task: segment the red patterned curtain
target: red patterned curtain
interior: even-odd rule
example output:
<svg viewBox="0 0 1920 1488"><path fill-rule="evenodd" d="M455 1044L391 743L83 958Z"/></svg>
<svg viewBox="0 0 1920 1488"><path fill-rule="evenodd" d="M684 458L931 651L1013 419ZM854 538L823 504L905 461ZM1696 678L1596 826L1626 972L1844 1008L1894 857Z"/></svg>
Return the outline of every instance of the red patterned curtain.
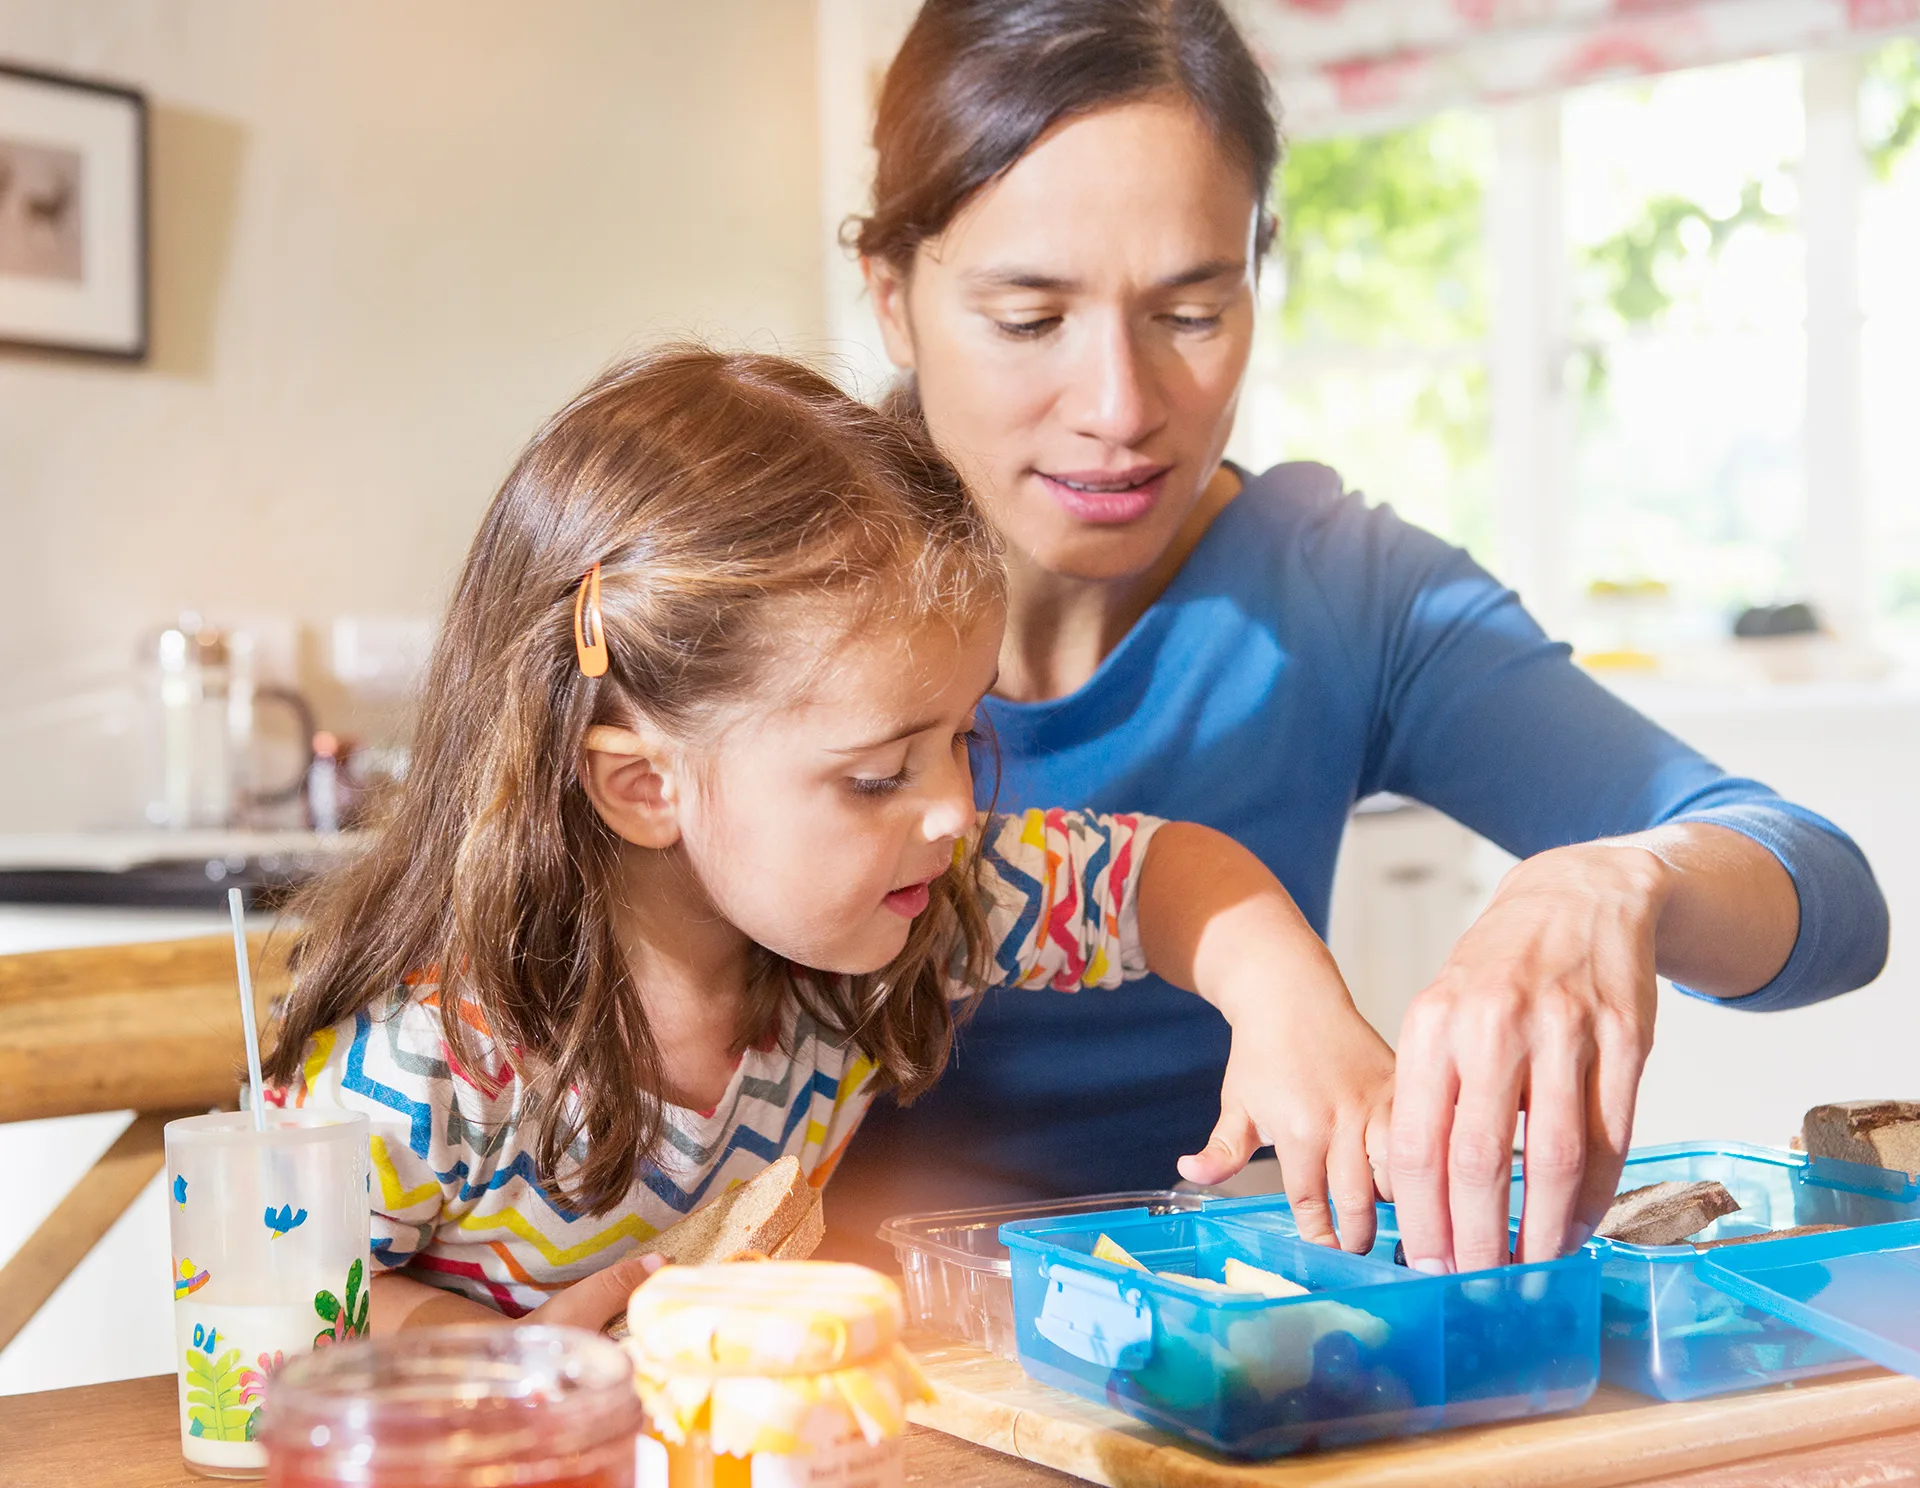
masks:
<svg viewBox="0 0 1920 1488"><path fill-rule="evenodd" d="M1780 53L1825 49L1920 30L1920 0L1241 0L1240 13L1279 90L1288 132L1294 138L1386 128L1457 104L1512 101L1614 76L1649 74Z"/></svg>

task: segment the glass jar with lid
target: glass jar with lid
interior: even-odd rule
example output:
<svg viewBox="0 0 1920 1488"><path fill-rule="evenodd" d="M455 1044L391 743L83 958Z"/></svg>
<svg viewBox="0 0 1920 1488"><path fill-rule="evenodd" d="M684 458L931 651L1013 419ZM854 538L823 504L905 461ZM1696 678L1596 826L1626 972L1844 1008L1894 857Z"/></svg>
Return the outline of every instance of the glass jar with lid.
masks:
<svg viewBox="0 0 1920 1488"><path fill-rule="evenodd" d="M900 1341L904 1308L896 1284L865 1267L835 1263L763 1261L665 1269L636 1290L628 1309L628 1346L646 1416L638 1459L641 1488L901 1488L906 1405L932 1393Z"/></svg>
<svg viewBox="0 0 1920 1488"><path fill-rule="evenodd" d="M636 1434L643 1418L629 1363L617 1345L584 1330L541 1326L499 1327L477 1326L402 1332L327 1348L290 1364L274 1379L259 1434L267 1449L267 1488L633 1488Z"/></svg>

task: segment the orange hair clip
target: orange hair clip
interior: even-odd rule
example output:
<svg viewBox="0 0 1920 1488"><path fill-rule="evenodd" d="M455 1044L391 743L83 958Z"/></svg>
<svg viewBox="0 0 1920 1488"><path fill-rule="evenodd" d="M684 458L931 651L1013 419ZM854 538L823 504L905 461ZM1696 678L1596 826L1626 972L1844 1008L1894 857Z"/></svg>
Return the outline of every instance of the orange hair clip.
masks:
<svg viewBox="0 0 1920 1488"><path fill-rule="evenodd" d="M574 630L578 663L582 673L589 678L597 678L607 673L609 662L601 605L600 585L601 565L597 561L584 575L577 590L574 611Z"/></svg>

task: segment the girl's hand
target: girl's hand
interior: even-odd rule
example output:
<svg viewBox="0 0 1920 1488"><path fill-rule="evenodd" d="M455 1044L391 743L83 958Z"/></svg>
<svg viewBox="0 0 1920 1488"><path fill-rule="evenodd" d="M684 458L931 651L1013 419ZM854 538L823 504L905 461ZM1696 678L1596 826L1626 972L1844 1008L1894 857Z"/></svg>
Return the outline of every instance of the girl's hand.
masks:
<svg viewBox="0 0 1920 1488"><path fill-rule="evenodd" d="M663 1257L651 1253L621 1260L562 1289L521 1319L524 1323L576 1327L599 1332L626 1309L633 1290L667 1264Z"/></svg>
<svg viewBox="0 0 1920 1488"><path fill-rule="evenodd" d="M1394 1063L1389 1047L1357 1012L1330 954L1274 875L1251 853L1222 834L1193 824L1168 823L1152 837L1138 890L1140 937L1150 969L1170 982L1197 992L1221 1011L1234 1031L1219 1122L1206 1150L1182 1159L1178 1168L1189 1181L1213 1184L1241 1170L1257 1146L1273 1141L1301 1235L1310 1240L1364 1252L1375 1238L1374 1195L1390 1195L1383 1181Z"/></svg>
<svg viewBox="0 0 1920 1488"><path fill-rule="evenodd" d="M1189 1182L1220 1183L1242 1169L1257 1148L1271 1140L1280 1163L1286 1192L1302 1239L1363 1254L1375 1239L1375 1198L1392 1199L1387 1169L1395 1058L1385 1042L1354 1008L1329 959L1325 968L1309 967L1293 988L1266 987L1225 1007L1234 1031L1222 1092L1222 1115L1205 1149L1180 1160L1179 1171Z"/></svg>
<svg viewBox="0 0 1920 1488"><path fill-rule="evenodd" d="M370 1311L373 1328L379 1335L418 1328L465 1325L509 1326L518 1321L601 1330L624 1309L633 1290L666 1263L662 1257L650 1254L622 1260L561 1290L520 1320L511 1319L494 1309L462 1295L422 1282L400 1271L376 1270L372 1279L374 1299Z"/></svg>

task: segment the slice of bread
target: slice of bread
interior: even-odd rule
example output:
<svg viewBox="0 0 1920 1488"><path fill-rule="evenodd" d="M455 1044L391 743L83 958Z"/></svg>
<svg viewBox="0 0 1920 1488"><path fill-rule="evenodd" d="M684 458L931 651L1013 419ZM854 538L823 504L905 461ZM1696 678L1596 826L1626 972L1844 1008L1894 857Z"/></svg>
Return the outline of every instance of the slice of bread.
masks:
<svg viewBox="0 0 1920 1488"><path fill-rule="evenodd" d="M824 1206L822 1194L816 1190L809 1206L792 1232L776 1244L768 1253L772 1260L802 1260L810 1258L825 1236Z"/></svg>
<svg viewBox="0 0 1920 1488"><path fill-rule="evenodd" d="M1813 1156L1841 1160L1920 1175L1920 1102L1901 1100L1859 1100L1820 1105L1805 1112L1802 1134L1804 1148Z"/></svg>
<svg viewBox="0 0 1920 1488"><path fill-rule="evenodd" d="M796 1157L789 1154L655 1236L642 1248L678 1264L703 1264L721 1261L751 1250L768 1254L802 1222L815 1198Z"/></svg>
<svg viewBox="0 0 1920 1488"><path fill-rule="evenodd" d="M657 1253L678 1264L711 1264L753 1254L781 1260L807 1259L825 1236L823 1197L807 1183L796 1157L786 1156L655 1236L641 1253ZM628 1336L624 1310L604 1330L617 1341Z"/></svg>

